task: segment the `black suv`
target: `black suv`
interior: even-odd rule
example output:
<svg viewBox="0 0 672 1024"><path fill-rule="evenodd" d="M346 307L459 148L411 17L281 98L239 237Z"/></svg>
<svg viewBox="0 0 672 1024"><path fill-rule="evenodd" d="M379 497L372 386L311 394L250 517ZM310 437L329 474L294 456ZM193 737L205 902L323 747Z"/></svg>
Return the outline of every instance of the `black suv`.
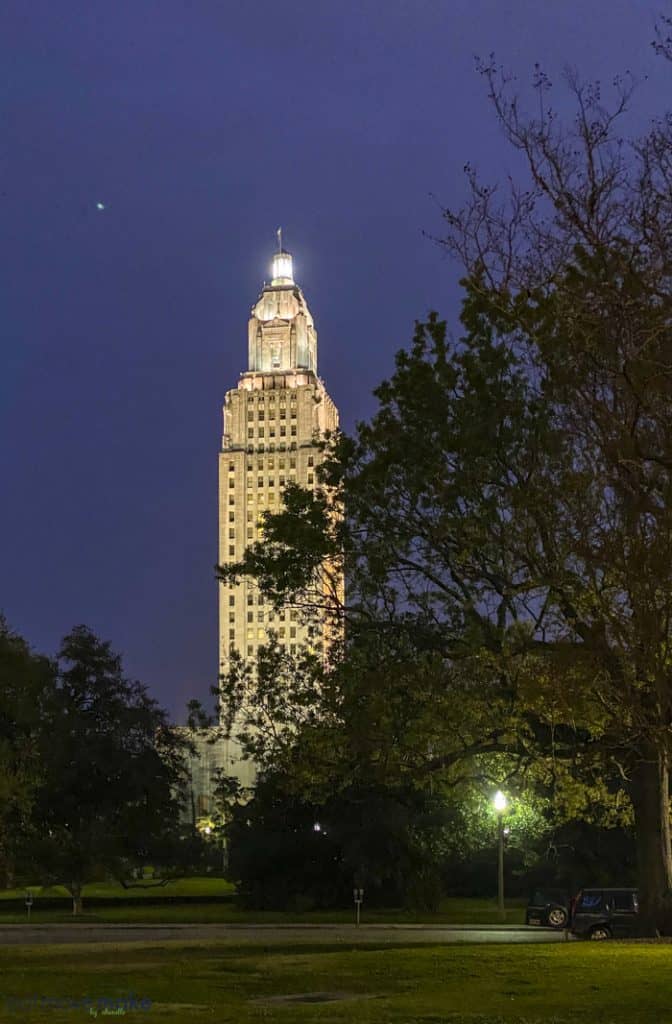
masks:
<svg viewBox="0 0 672 1024"><path fill-rule="evenodd" d="M532 893L526 909L525 924L530 925L548 926L560 929L566 927L569 921L569 905L568 894L562 889L537 889Z"/></svg>
<svg viewBox="0 0 672 1024"><path fill-rule="evenodd" d="M603 940L615 937L626 937L634 934L639 909L637 890L633 888L584 888L578 893L574 905L571 924L571 932L581 938L588 938L592 940Z"/></svg>

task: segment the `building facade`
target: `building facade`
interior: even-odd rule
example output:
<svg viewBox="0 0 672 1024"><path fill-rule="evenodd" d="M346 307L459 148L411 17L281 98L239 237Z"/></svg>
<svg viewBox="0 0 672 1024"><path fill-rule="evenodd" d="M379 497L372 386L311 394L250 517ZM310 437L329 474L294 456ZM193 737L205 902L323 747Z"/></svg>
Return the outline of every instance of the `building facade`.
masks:
<svg viewBox="0 0 672 1024"><path fill-rule="evenodd" d="M338 427L338 412L317 373L317 331L305 297L293 278L292 256L280 247L272 262L272 276L253 307L248 326L248 369L242 373L236 387L226 393L223 412L224 426L219 462L219 563L224 566L241 560L246 547L261 538L263 513L281 511L283 489L289 481L311 489L316 481L315 471L321 457L319 438ZM237 584L219 583L219 672L226 673L232 652L253 660L271 628L276 633L280 644L292 655L309 639L308 628L297 608L288 607L276 613L252 580L244 579ZM227 767L246 787L254 782L254 764L242 760L234 738L227 741Z"/></svg>
<svg viewBox="0 0 672 1024"><path fill-rule="evenodd" d="M193 729L186 727L179 727L179 732L192 743L194 750L186 756L186 764L189 781L187 799L182 811L182 821L202 831L212 823L212 818L216 813L215 789L217 772L228 770L228 753L226 742L221 739L216 728Z"/></svg>

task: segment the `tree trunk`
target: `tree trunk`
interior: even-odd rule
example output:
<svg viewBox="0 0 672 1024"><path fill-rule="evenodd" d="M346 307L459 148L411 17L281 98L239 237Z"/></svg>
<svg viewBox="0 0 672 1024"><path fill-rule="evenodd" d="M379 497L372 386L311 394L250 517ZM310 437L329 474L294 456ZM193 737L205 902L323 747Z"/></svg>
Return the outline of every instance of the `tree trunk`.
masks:
<svg viewBox="0 0 672 1024"><path fill-rule="evenodd" d="M72 914L74 916L82 913L83 903L81 893L81 884L77 883L72 883L68 888L72 898L73 904Z"/></svg>
<svg viewBox="0 0 672 1024"><path fill-rule="evenodd" d="M672 852L670 828L670 813L669 764L668 755L650 745L643 753L643 758L633 771L631 795L634 810L638 867L638 883L640 914L640 935L653 936L660 934L672 934Z"/></svg>

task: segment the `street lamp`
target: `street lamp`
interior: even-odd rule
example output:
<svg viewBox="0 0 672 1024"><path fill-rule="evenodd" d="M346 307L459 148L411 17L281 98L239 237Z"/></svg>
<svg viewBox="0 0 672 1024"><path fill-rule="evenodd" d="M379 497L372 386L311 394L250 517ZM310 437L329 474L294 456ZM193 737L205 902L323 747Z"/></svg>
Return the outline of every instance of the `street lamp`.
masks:
<svg viewBox="0 0 672 1024"><path fill-rule="evenodd" d="M499 916L501 921L505 921L504 892L504 850L505 832L503 824L503 816L506 809L508 801L504 793L499 789L495 794L493 802L498 818L498 904Z"/></svg>

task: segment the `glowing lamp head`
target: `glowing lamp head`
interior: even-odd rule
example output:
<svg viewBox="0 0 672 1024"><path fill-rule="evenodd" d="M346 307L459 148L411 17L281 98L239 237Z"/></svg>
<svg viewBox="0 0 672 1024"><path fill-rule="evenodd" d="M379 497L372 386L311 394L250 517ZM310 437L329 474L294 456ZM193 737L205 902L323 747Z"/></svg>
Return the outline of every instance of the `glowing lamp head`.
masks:
<svg viewBox="0 0 672 1024"><path fill-rule="evenodd" d="M499 789L495 794L493 801L495 809L499 814L506 810L507 804L507 799L504 793Z"/></svg>
<svg viewBox="0 0 672 1024"><path fill-rule="evenodd" d="M272 275L271 286L294 285L293 274L292 255L283 249L274 254L272 264Z"/></svg>

